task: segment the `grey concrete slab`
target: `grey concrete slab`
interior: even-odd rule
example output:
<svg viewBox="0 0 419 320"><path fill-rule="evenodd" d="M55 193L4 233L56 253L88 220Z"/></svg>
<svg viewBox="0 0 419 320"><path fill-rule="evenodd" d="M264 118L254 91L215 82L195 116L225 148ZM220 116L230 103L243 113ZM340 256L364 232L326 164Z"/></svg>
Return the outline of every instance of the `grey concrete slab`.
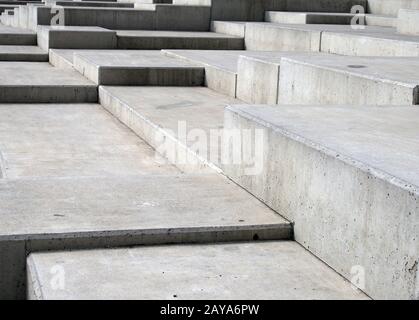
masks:
<svg viewBox="0 0 419 320"><path fill-rule="evenodd" d="M23 29L2 25L0 23L0 45L36 45L37 42L35 33L31 31Z"/></svg>
<svg viewBox="0 0 419 320"><path fill-rule="evenodd" d="M47 177L95 176L102 175L117 176L115 175L178 173L175 168L164 163L150 147L96 104L67 105L63 104L1 104L0 109L0 150L2 162L2 176L9 179Z"/></svg>
<svg viewBox="0 0 419 320"><path fill-rule="evenodd" d="M81 7L117 7L134 8L134 3L127 2L105 1L52 1L47 4L54 4L58 6L69 7L76 7L74 6Z"/></svg>
<svg viewBox="0 0 419 320"><path fill-rule="evenodd" d="M30 294L31 299L165 299L173 300L180 299L305 299L368 299L360 292L352 289L351 285L328 267L294 242L261 242L259 243L224 244L198 246L194 245L178 246L139 247L128 249L45 253L32 254L28 260L29 281L35 287ZM65 273L65 284L61 290L55 290L51 285L50 269L59 265Z"/></svg>
<svg viewBox="0 0 419 320"><path fill-rule="evenodd" d="M290 239L293 230L289 223L232 182L218 175L200 175L196 176L178 175L148 175L136 176L40 179L4 179L0 181L2 223L0 227L0 247L1 259L0 270L1 298L24 298L26 294L25 264L21 257L34 251L87 249L150 244L213 242L224 241L239 241L257 239Z"/></svg>
<svg viewBox="0 0 419 320"><path fill-rule="evenodd" d="M278 11L266 11L265 14L265 21L268 22L286 24L340 24L347 25L354 21L355 14L347 13L341 13L319 12L300 12Z"/></svg>
<svg viewBox="0 0 419 320"><path fill-rule="evenodd" d="M86 79L75 71L55 68L48 63L38 62L0 62L0 101L3 103L31 103L42 102L55 103L97 102L97 86L92 82Z"/></svg>
<svg viewBox="0 0 419 320"><path fill-rule="evenodd" d="M281 68L278 101L282 104L348 104L371 105L412 105L419 104L419 60L415 58L398 58L376 57L372 59L365 57L352 57L332 55L311 56L290 58L283 58L281 62Z"/></svg>
<svg viewBox="0 0 419 320"><path fill-rule="evenodd" d="M165 56L158 51L147 50L143 51L127 50L111 51L103 51L96 53L75 53L73 59L75 69L92 81L101 85L128 85L195 86L200 86L204 84L204 70L201 66Z"/></svg>
<svg viewBox="0 0 419 320"><path fill-rule="evenodd" d="M219 33L227 34L240 37L245 37L245 30L246 22L234 21L212 21L211 24L211 31Z"/></svg>
<svg viewBox="0 0 419 320"><path fill-rule="evenodd" d="M397 28L398 32L402 33L403 34L414 35L419 36L419 7L418 10L409 10L403 9L399 10Z"/></svg>
<svg viewBox="0 0 419 320"><path fill-rule="evenodd" d="M367 25L372 26L376 26L389 27L396 28L397 26L397 18L393 16L385 15L370 14L366 14L365 17L365 21Z"/></svg>
<svg viewBox="0 0 419 320"><path fill-rule="evenodd" d="M262 106L234 106L226 109L225 129L262 130L264 135L262 152L261 173L249 175L241 164L223 167L227 175L260 199L295 223L295 239L329 265L347 278L352 279L356 272L359 282L373 299L417 299L416 267L419 250L417 238L419 232L419 173L417 166L419 159L419 147L417 119L419 109L410 107L375 107L353 106L334 107Z"/></svg>
<svg viewBox="0 0 419 320"><path fill-rule="evenodd" d="M386 1L380 0L368 0L368 10L373 13L378 14L390 15L397 16L399 9L403 8L406 9L419 9L419 0L384 0Z"/></svg>
<svg viewBox="0 0 419 320"><path fill-rule="evenodd" d="M54 48L57 49L115 49L117 46L117 37L115 31L97 27L84 27L62 26L39 26L37 30L37 42L40 47L46 50Z"/></svg>
<svg viewBox="0 0 419 320"><path fill-rule="evenodd" d="M7 45L9 46L0 45L0 61L27 61L44 62L48 62L48 53L36 46L19 46Z"/></svg>
<svg viewBox="0 0 419 320"><path fill-rule="evenodd" d="M118 40L118 49L125 49L155 50L166 49L184 49L207 50L244 50L244 39L240 37L226 35L224 34L212 32L199 32L177 31L168 31L128 30L122 31L123 30L117 32Z"/></svg>
<svg viewBox="0 0 419 320"><path fill-rule="evenodd" d="M390 57L399 56L419 56L419 36L408 35L404 35L397 33L395 28L383 28L372 30L370 26L366 30L343 31L336 32L330 31L326 31L322 33L321 51L336 54L356 56L386 56Z"/></svg>
<svg viewBox="0 0 419 320"><path fill-rule="evenodd" d="M197 88L185 87L181 88L165 87L115 87L101 86L99 90L100 102L107 110L140 136L171 162L186 172L207 172L220 171L221 161L221 154L219 143L210 140L222 131L223 125L224 108L227 104L240 102L205 88ZM193 134L199 134L199 139Z"/></svg>

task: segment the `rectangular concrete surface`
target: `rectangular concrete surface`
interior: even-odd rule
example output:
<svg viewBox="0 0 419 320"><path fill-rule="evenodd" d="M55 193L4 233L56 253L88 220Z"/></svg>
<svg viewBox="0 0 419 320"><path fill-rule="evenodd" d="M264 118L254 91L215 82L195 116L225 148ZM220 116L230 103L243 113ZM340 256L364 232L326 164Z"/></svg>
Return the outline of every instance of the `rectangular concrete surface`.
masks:
<svg viewBox="0 0 419 320"><path fill-rule="evenodd" d="M417 299L417 266L419 247L417 237L419 230L419 172L417 166L419 159L419 138L417 120L419 109L406 106L399 107L331 106L243 106L231 106L226 110L225 129L261 130L263 135L263 157L259 166L264 169L257 174L249 175L243 165L232 165L223 167L226 174L257 197L295 223L295 239L342 275L351 279L354 273L363 274L362 283L366 292L378 299Z"/></svg>
<svg viewBox="0 0 419 320"><path fill-rule="evenodd" d="M44 62L48 62L48 53L36 46L24 46L4 45L0 45L0 61L23 61Z"/></svg>
<svg viewBox="0 0 419 320"><path fill-rule="evenodd" d="M35 300L54 299L164 299L172 300L183 299L215 300L224 299L344 299L368 299L362 293L352 288L350 284L297 244L293 242L257 242L259 243L223 244L198 246L194 245L127 248L128 249L43 253L32 254L28 260L28 282L31 286L27 297ZM51 268L62 270L65 275L64 285L58 289L51 286Z"/></svg>
<svg viewBox="0 0 419 320"><path fill-rule="evenodd" d="M280 104L341 104L376 105L419 105L419 62L418 58L398 57L376 57L372 59L365 57L351 57L332 55L321 55L297 58L286 57L282 59L278 100Z"/></svg>
<svg viewBox="0 0 419 320"><path fill-rule="evenodd" d="M0 22L0 45L36 45L36 33L25 29L15 28L8 26L2 25Z"/></svg>
<svg viewBox="0 0 419 320"><path fill-rule="evenodd" d="M177 86L200 86L204 84L204 68L197 65L168 57L163 55L158 51L145 51L124 50L119 51L103 51L95 53L74 53L74 68L97 85L146 85Z"/></svg>
<svg viewBox="0 0 419 320"><path fill-rule="evenodd" d="M97 86L92 82L85 78L76 71L58 69L45 62L0 62L0 103L34 103L39 102L58 103L97 102Z"/></svg>

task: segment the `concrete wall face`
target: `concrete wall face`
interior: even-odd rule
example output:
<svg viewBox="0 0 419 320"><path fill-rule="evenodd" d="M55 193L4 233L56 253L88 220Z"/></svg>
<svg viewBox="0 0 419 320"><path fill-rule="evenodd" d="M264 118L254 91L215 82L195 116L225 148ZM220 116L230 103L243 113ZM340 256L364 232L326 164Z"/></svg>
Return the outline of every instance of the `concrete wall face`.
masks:
<svg viewBox="0 0 419 320"><path fill-rule="evenodd" d="M379 14L397 16L399 9L419 9L419 0L368 0L368 12L375 14Z"/></svg>
<svg viewBox="0 0 419 320"><path fill-rule="evenodd" d="M395 185L322 151L316 150L277 131L268 129L264 126L227 110L225 116L225 128L264 130L264 151L263 171L256 175L246 175L245 169L238 166L227 166L223 169L235 181L285 217L295 223L295 237L297 241L348 279L352 280L356 275L365 274L365 284L364 291L377 299L414 299L416 294L419 243L415 237L419 231L418 215L419 203L419 194Z"/></svg>

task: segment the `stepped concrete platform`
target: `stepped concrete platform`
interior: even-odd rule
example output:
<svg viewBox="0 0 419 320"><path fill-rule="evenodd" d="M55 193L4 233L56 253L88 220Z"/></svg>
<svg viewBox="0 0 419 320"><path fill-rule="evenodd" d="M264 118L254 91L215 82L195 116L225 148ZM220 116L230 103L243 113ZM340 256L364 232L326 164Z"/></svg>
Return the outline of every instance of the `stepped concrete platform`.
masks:
<svg viewBox="0 0 419 320"><path fill-rule="evenodd" d="M37 42L40 47L46 50L53 48L60 49L115 49L117 46L117 36L115 31L97 27L50 26L39 26L37 32Z"/></svg>
<svg viewBox="0 0 419 320"><path fill-rule="evenodd" d="M163 50L163 54L190 62L191 63L195 63L205 67L205 85L209 88L232 97L237 97L238 77L238 64L240 56L252 57L269 58L277 53L271 52L267 52L240 50L219 51L195 50Z"/></svg>
<svg viewBox="0 0 419 320"><path fill-rule="evenodd" d="M220 171L222 153L219 149L221 144L210 141L216 134L220 134L223 126L224 109L227 104L241 103L233 98L227 97L206 88L179 87L117 87L101 86L99 90L100 104L142 138L171 162L187 173ZM194 135L194 130L200 132L198 137Z"/></svg>
<svg viewBox="0 0 419 320"><path fill-rule="evenodd" d="M417 279L419 216L419 173L417 166L419 159L419 135L417 121L419 109L410 107L379 107L347 106L337 107L259 106L250 105L246 106L231 106L226 109L225 129L260 130L264 132L262 169L259 174L246 175L246 168L239 164L223 167L226 174L257 197L295 223L295 239L346 278L353 279L354 274L364 275L365 291L377 299L417 299L418 286Z"/></svg>
<svg viewBox="0 0 419 320"><path fill-rule="evenodd" d="M419 36L419 7L418 10L409 10L403 9L399 10L397 27L398 31L399 32L403 34L407 34Z"/></svg>
<svg viewBox="0 0 419 320"><path fill-rule="evenodd" d="M210 25L210 8L205 6L178 6L159 4L150 9L114 8L94 7L65 7L62 24L66 26L93 26L119 30L165 30L188 31L209 31ZM34 8L30 23L31 29L36 29L38 25L50 25L53 17L56 13L51 12L51 7L41 6Z"/></svg>
<svg viewBox="0 0 419 320"><path fill-rule="evenodd" d="M232 244L141 247L125 249L46 253L35 253L30 256L27 263L29 288L29 298L34 300L57 299L165 299L171 300L182 299L216 300L222 299L368 299L362 293L353 289L350 284L330 269L323 263L295 243L286 242L268 242ZM55 266L59 266L66 272L65 287L56 291L51 285L51 269Z"/></svg>
<svg viewBox="0 0 419 320"><path fill-rule="evenodd" d="M105 111L101 106L94 104L69 105L65 104L1 104L0 108L1 142L0 146L1 158L1 164L0 177L11 179L44 177L83 176L145 174L162 174L179 172L171 166L165 165L162 159L158 159L152 149Z"/></svg>
<svg viewBox="0 0 419 320"><path fill-rule="evenodd" d="M369 27L364 30L344 31L335 32L333 31L326 31L322 33L321 51L328 53L355 56L386 56L390 57L405 56L419 56L419 36L398 34L395 28L375 28Z"/></svg>
<svg viewBox="0 0 419 320"><path fill-rule="evenodd" d="M25 260L28 253L38 251L86 249L151 244L215 242L220 241L241 241L290 239L292 232L291 224L269 209L235 184L217 175L148 175L136 176L36 179L6 179L0 180L2 223L0 227L0 253L2 258L0 283L3 289L0 293L2 298L24 298L26 293L25 274Z"/></svg>
<svg viewBox="0 0 419 320"><path fill-rule="evenodd" d="M0 62L0 103L34 103L39 102L58 103L97 102L97 86L92 82L86 79L77 72L69 70L64 70L52 67L50 64L41 62Z"/></svg>
<svg viewBox="0 0 419 320"><path fill-rule="evenodd" d="M367 105L419 105L419 60L415 58L398 58L376 57L372 59L365 57L351 57L331 55L314 56L287 58L281 59L281 68L278 100L280 104L344 104Z"/></svg>
<svg viewBox="0 0 419 320"><path fill-rule="evenodd" d="M319 12L300 12L278 11L267 11L265 14L265 21L268 22L284 24L341 24L346 25L351 24L356 14L346 13L341 13Z"/></svg>
<svg viewBox="0 0 419 320"><path fill-rule="evenodd" d="M200 86L204 84L204 68L194 64L182 61L162 55L159 51L114 51L109 51L75 53L73 59L75 69L95 83L101 85L139 85L162 86Z"/></svg>
<svg viewBox="0 0 419 320"><path fill-rule="evenodd" d="M6 46L0 45L0 61L25 61L44 62L48 62L48 53L36 46L16 46L10 45Z"/></svg>
<svg viewBox="0 0 419 320"><path fill-rule="evenodd" d="M14 28L9 26L7 26L0 24L0 45L37 45L36 33L26 30L18 28Z"/></svg>
<svg viewBox="0 0 419 320"><path fill-rule="evenodd" d="M182 49L215 50L244 50L244 37L239 37L226 35L221 33L209 32L165 31L133 30L117 31L118 41L118 48L121 49L158 50L163 49Z"/></svg>

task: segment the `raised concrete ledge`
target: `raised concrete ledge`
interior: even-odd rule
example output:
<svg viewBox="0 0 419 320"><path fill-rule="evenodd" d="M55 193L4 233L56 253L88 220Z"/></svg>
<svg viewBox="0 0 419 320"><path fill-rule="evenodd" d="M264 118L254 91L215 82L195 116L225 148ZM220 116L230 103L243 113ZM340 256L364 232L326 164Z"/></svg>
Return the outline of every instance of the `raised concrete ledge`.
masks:
<svg viewBox="0 0 419 320"><path fill-rule="evenodd" d="M37 45L36 33L24 29L9 27L11 26L5 26L0 24L0 45Z"/></svg>
<svg viewBox="0 0 419 320"><path fill-rule="evenodd" d="M406 107L356 107L240 106L226 108L225 128L264 130L264 149L263 172L258 175L246 175L244 169L239 166L230 166L223 168L227 175L260 199L295 223L295 239L346 278L352 278L355 269L365 273L365 292L376 299L416 299L416 268L419 246L416 238L419 231L419 173L416 168L419 158L416 120L419 109Z"/></svg>
<svg viewBox="0 0 419 320"><path fill-rule="evenodd" d="M0 45L0 61L21 61L44 62L48 62L48 52L44 51L38 47L34 46L16 46L10 45L4 46Z"/></svg>
<svg viewBox="0 0 419 320"><path fill-rule="evenodd" d="M412 10L400 9L398 15L397 29L399 33L411 35L415 35L419 36L419 7L418 10Z"/></svg>
<svg viewBox="0 0 419 320"><path fill-rule="evenodd" d="M365 295L351 287L350 283L346 281L296 243L285 241L281 242L235 243L229 244L140 247L123 249L46 253L34 253L27 260L28 282L33 286L28 295L30 299L194 299L202 300L216 299L368 299ZM58 264L66 271L67 287L63 290L53 290L50 285L51 267Z"/></svg>
<svg viewBox="0 0 419 320"><path fill-rule="evenodd" d="M292 225L230 181L218 175L187 176L183 175L146 175L140 176L73 178L0 180L2 223L0 227L0 255L2 262L0 266L0 283L3 289L0 293L2 299L25 298L26 291L25 280L25 258L28 253L39 251L87 249L152 244L179 243L193 243L253 240L254 238L265 239L289 239L292 235ZM16 202L20 208L16 212ZM69 202L76 204L69 207Z"/></svg>
<svg viewBox="0 0 419 320"><path fill-rule="evenodd" d="M158 51L147 51L123 50L111 51L93 52L75 52L73 59L74 68L90 80L99 85L138 85L161 86L201 86L204 84L205 72L204 68L198 65L182 61L165 56Z"/></svg>
<svg viewBox="0 0 419 320"><path fill-rule="evenodd" d="M286 57L282 59L278 103L283 104L310 104L314 105L327 104L382 105L414 105L419 104L419 78L418 74L419 64L418 60L414 58L395 58L377 57L372 60L368 58L327 55L292 58Z"/></svg>
<svg viewBox="0 0 419 320"><path fill-rule="evenodd" d="M267 11L265 14L265 21L267 22L287 24L341 24L346 25L351 24L351 22L355 16L355 14L347 13L338 13L316 12L300 12L278 11Z"/></svg>
<svg viewBox="0 0 419 320"><path fill-rule="evenodd" d="M419 0L368 0L368 11L372 13L377 14L397 16L399 9L410 9L419 10Z"/></svg>
<svg viewBox="0 0 419 320"><path fill-rule="evenodd" d="M223 21L212 21L211 24L211 31L240 37L244 38L245 34L246 22Z"/></svg>
<svg viewBox="0 0 419 320"><path fill-rule="evenodd" d="M117 46L117 37L115 31L97 27L85 27L63 26L39 26L37 29L37 33L38 45L45 50L53 49L115 49Z"/></svg>

